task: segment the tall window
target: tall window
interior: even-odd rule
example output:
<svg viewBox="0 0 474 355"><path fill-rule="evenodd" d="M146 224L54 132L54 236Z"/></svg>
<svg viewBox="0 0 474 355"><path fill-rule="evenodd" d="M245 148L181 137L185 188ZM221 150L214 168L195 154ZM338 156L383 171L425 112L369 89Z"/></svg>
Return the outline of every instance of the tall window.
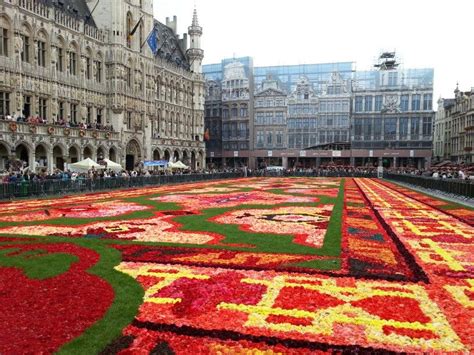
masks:
<svg viewBox="0 0 474 355"><path fill-rule="evenodd" d="M257 147L263 147L264 141L264 132L260 131L257 131Z"/></svg>
<svg viewBox="0 0 474 355"><path fill-rule="evenodd" d="M69 73L72 75L76 75L77 61L77 55L75 51L73 50L72 49L69 53Z"/></svg>
<svg viewBox="0 0 474 355"><path fill-rule="evenodd" d="M272 145L272 132L270 131L268 132L267 133L267 145Z"/></svg>
<svg viewBox="0 0 474 355"><path fill-rule="evenodd" d="M399 136L400 140L406 140L408 137L408 121L409 121L408 117L401 117L399 120Z"/></svg>
<svg viewBox="0 0 474 355"><path fill-rule="evenodd" d="M127 111L126 116L127 114L127 121L126 119L127 125L127 129L130 130L132 129L132 113L131 111Z"/></svg>
<svg viewBox="0 0 474 355"><path fill-rule="evenodd" d="M46 42L39 40L37 42L37 53L38 65L44 67L45 67L46 63Z"/></svg>
<svg viewBox="0 0 474 355"><path fill-rule="evenodd" d="M57 58L56 67L57 71L62 72L63 72L64 64L64 50L62 47L58 47L57 50Z"/></svg>
<svg viewBox="0 0 474 355"><path fill-rule="evenodd" d="M71 123L76 124L77 124L77 104L70 103L70 115Z"/></svg>
<svg viewBox="0 0 474 355"><path fill-rule="evenodd" d="M381 140L382 132L382 119L379 117L380 118L376 118L378 117L374 118L374 140Z"/></svg>
<svg viewBox="0 0 474 355"><path fill-rule="evenodd" d="M96 118L97 124L102 124L103 110L102 108L97 108L96 113Z"/></svg>
<svg viewBox="0 0 474 355"><path fill-rule="evenodd" d="M355 112L362 112L363 106L363 97L361 96L356 96L355 101Z"/></svg>
<svg viewBox="0 0 474 355"><path fill-rule="evenodd" d="M101 82L102 74L102 63L100 59L95 62L96 66L96 74L95 80L99 83Z"/></svg>
<svg viewBox="0 0 474 355"><path fill-rule="evenodd" d="M420 107L421 101L421 95L419 94L416 94L412 95L412 110L414 111L418 111L422 108Z"/></svg>
<svg viewBox="0 0 474 355"><path fill-rule="evenodd" d="M422 132L423 136L431 136L432 132L432 121L431 117L423 117L422 122Z"/></svg>
<svg viewBox="0 0 474 355"><path fill-rule="evenodd" d="M31 96L27 95L24 95L23 98L23 104L24 102L23 111L23 116L27 118L31 115Z"/></svg>
<svg viewBox="0 0 474 355"><path fill-rule="evenodd" d="M354 124L354 136L355 140L359 140L362 138L363 126L363 119L361 118L356 118ZM320 142L321 144L321 141Z"/></svg>
<svg viewBox="0 0 474 355"><path fill-rule="evenodd" d="M365 96L365 104L364 111L368 112L372 111L372 107L373 97L371 96Z"/></svg>
<svg viewBox="0 0 474 355"><path fill-rule="evenodd" d="M86 120L87 124L91 124L92 122L92 107L88 106L87 109L87 113Z"/></svg>
<svg viewBox="0 0 474 355"><path fill-rule="evenodd" d="M91 61L90 57L86 57L85 59L86 61L85 65L86 63L85 73L86 79L91 79Z"/></svg>
<svg viewBox="0 0 474 355"><path fill-rule="evenodd" d="M413 117L415 118L411 118L411 139L417 139L420 137L418 137L420 133L420 121L418 117Z"/></svg>
<svg viewBox="0 0 474 355"><path fill-rule="evenodd" d="M232 107L231 112L231 117L237 117L237 107L233 106L235 107Z"/></svg>
<svg viewBox="0 0 474 355"><path fill-rule="evenodd" d="M389 72L388 81L388 85L391 86L395 86L397 85L398 73L396 72Z"/></svg>
<svg viewBox="0 0 474 355"><path fill-rule="evenodd" d="M382 109L383 101L383 97L382 95L379 95L375 96L375 106L374 110L378 112L380 112Z"/></svg>
<svg viewBox="0 0 474 355"><path fill-rule="evenodd" d="M282 145L283 143L283 132L281 131L277 131L276 134L276 141L277 145Z"/></svg>
<svg viewBox="0 0 474 355"><path fill-rule="evenodd" d="M400 104L400 108L402 112L407 112L409 109L409 95L402 95L401 97Z"/></svg>
<svg viewBox="0 0 474 355"><path fill-rule="evenodd" d="M59 103L59 107L58 118L60 119L64 119L65 115L64 108L65 110L65 106L63 101L60 101Z"/></svg>
<svg viewBox="0 0 474 355"><path fill-rule="evenodd" d="M0 118L2 118L6 115L9 115L10 113L10 94L6 92L0 92Z"/></svg>
<svg viewBox="0 0 474 355"><path fill-rule="evenodd" d="M5 27L0 26L0 55L4 56L8 56L8 42L9 36L8 29L4 28Z"/></svg>
<svg viewBox="0 0 474 355"><path fill-rule="evenodd" d="M247 114L248 109L247 111L247 106L241 106L240 109L240 117L247 117L248 113Z"/></svg>
<svg viewBox="0 0 474 355"><path fill-rule="evenodd" d="M126 44L128 48L131 48L132 40L132 36L129 34L131 33L133 24L132 23L133 21L132 16L130 12L127 13L126 24Z"/></svg>
<svg viewBox="0 0 474 355"><path fill-rule="evenodd" d="M47 99L45 98L41 98L41 96L38 100L38 113L40 117L47 121L48 121L47 112Z"/></svg>
<svg viewBox="0 0 474 355"><path fill-rule="evenodd" d="M131 85L132 80L131 76L132 76L131 72L131 68L127 67L126 68L126 83L127 87L130 87Z"/></svg>
<svg viewBox="0 0 474 355"><path fill-rule="evenodd" d="M24 34L21 35L21 36L23 43L23 48L21 56L22 61L25 62L29 63L30 61L30 37Z"/></svg>
<svg viewBox="0 0 474 355"><path fill-rule="evenodd" d="M432 94L425 94L423 97L423 110L432 110Z"/></svg>
<svg viewBox="0 0 474 355"><path fill-rule="evenodd" d="M385 140L395 140L396 138L396 133L397 119L395 118L385 118L384 125L384 136Z"/></svg>

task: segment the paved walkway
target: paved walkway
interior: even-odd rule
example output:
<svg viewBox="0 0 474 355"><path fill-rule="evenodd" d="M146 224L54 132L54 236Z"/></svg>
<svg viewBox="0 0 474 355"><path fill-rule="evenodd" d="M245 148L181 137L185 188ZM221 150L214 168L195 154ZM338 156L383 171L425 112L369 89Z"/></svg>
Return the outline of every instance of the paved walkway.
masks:
<svg viewBox="0 0 474 355"><path fill-rule="evenodd" d="M460 204L469 207L474 208L474 199L463 196L452 194L438 190L428 189L420 187L416 185L410 184L405 183L389 179L387 181L412 189L419 192L423 193L452 202Z"/></svg>

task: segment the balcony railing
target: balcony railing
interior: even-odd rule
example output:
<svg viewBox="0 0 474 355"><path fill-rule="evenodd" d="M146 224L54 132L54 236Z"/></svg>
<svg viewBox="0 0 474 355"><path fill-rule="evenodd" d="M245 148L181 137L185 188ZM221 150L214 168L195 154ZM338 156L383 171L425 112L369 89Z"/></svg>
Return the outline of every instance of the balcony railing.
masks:
<svg viewBox="0 0 474 355"><path fill-rule="evenodd" d="M0 132L5 133L27 135L50 136L54 136L90 139L119 140L119 133L111 131L91 129L82 129L78 127L69 127L47 124L32 124L14 121L0 120Z"/></svg>

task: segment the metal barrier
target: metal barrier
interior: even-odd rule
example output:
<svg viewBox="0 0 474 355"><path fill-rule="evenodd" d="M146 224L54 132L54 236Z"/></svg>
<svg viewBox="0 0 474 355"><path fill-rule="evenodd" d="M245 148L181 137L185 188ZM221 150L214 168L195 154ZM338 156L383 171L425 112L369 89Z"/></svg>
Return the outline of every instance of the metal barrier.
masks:
<svg viewBox="0 0 474 355"><path fill-rule="evenodd" d="M133 177L121 177L97 179L94 180L90 179L63 180L49 179L34 181L24 181L0 184L0 199L10 199L18 197L28 197L37 196L41 197L86 192L91 192L114 189L134 188L139 187L191 182L221 179L237 178L242 177L242 173L235 173L230 172L226 173L198 174L145 176Z"/></svg>
<svg viewBox="0 0 474 355"><path fill-rule="evenodd" d="M373 178L377 177L377 172L366 172L368 173L360 172L356 172L334 171L315 171L311 172L297 171L256 171L252 176L273 177L286 177L284 176L292 177L364 177Z"/></svg>
<svg viewBox="0 0 474 355"><path fill-rule="evenodd" d="M399 181L405 183L411 184L417 186L428 189L437 190L448 193L471 198L474 198L474 182L462 180L454 179L444 179L412 175L401 174L385 173L383 177L390 180Z"/></svg>

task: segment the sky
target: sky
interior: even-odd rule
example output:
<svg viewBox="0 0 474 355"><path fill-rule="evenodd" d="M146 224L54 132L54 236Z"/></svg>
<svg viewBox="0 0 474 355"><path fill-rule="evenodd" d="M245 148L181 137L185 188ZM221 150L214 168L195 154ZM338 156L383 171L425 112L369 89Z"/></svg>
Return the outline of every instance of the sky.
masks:
<svg viewBox="0 0 474 355"><path fill-rule="evenodd" d="M255 66L285 65L352 61L356 63L356 70L370 70L382 51L396 51L403 68L434 68L434 103L440 97L451 98L458 82L461 91L467 91L474 87L474 35L473 30L474 0L445 1L407 0L380 1L374 0L199 0L154 0L154 17L165 24L165 17L177 16L178 34L185 33L192 20L193 8L197 8L199 23L203 28L202 45L205 57L203 64L219 63L224 58L247 56L253 57Z"/></svg>

